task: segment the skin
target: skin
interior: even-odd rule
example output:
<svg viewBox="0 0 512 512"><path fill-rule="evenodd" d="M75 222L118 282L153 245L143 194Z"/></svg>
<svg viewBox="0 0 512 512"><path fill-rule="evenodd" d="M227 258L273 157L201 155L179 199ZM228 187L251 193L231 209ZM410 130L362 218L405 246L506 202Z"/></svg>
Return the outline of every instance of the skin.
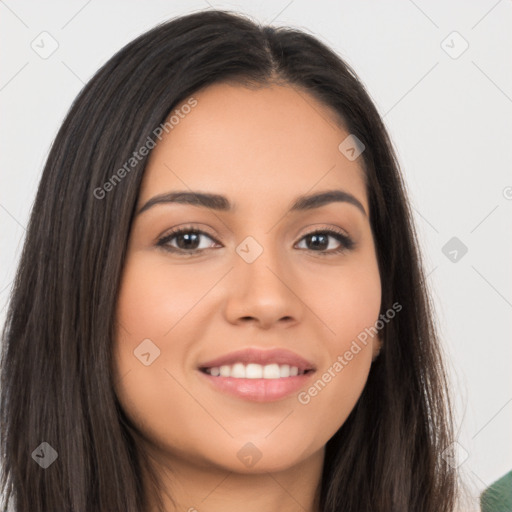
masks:
<svg viewBox="0 0 512 512"><path fill-rule="evenodd" d="M160 203L134 217L120 292L117 315L120 326L114 344L117 395L124 410L143 435L143 447L150 454L179 510L218 511L280 511L317 511L325 444L347 419L363 389L380 342L376 335L306 404L299 403L296 392L278 401L259 403L221 393L208 384L197 369L199 363L244 347L287 348L315 363L317 370L310 386L345 352L360 333L379 319L381 284L370 221L361 157L350 162L337 147L349 134L328 108L303 91L280 84L254 90L237 85L214 84L193 95L199 102L157 145L151 154L140 190L137 211L152 197L169 191L190 190L222 194L237 205L234 212L224 212L191 205ZM155 243L178 225L190 225L208 233L200 238L201 253L191 256L169 252ZM334 202L316 209L287 213L296 196L340 188L358 198L367 215L348 202ZM326 228L337 228L350 236L356 247L337 254L321 255L340 247L340 242L329 235L328 244L316 249L306 234ZM249 235L264 249L261 255L250 265L234 250ZM147 367L133 354L143 339L150 339L161 352ZM262 457L251 467L244 465L236 454L250 441ZM168 499L167 510L176 510ZM168 244L179 247L177 238Z"/></svg>

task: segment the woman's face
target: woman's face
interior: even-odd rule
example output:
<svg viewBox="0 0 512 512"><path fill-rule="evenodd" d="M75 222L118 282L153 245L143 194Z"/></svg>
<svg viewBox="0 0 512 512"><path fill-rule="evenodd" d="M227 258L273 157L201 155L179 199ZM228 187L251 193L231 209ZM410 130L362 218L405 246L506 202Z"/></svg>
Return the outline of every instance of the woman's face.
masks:
<svg viewBox="0 0 512 512"><path fill-rule="evenodd" d="M256 90L218 83L195 94L193 107L180 109L172 127L152 151L143 180L134 219L120 291L117 315L119 328L115 342L116 393L126 414L165 460L245 472L274 471L290 467L323 452L324 445L343 424L363 390L379 339L362 334L379 319L381 285L360 158L347 148L349 133L337 125L331 111L308 94L291 87L275 86ZM164 195L178 192L222 195L207 205L170 200ZM299 197L340 190L351 200L315 201L293 208ZM172 236L171 231L184 228L184 233Z"/></svg>

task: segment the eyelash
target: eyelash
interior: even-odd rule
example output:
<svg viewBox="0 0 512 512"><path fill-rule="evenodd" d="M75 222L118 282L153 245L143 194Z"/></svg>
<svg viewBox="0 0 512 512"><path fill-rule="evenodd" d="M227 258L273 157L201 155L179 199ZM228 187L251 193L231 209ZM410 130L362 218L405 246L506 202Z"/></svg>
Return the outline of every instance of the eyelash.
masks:
<svg viewBox="0 0 512 512"><path fill-rule="evenodd" d="M169 241L182 234L192 234L204 235L209 238L218 243L214 238L207 233L190 226L190 227L179 228L169 233L158 239L156 245L169 252L176 253L186 256L193 256L208 249L195 249L188 251L170 246L168 245ZM342 232L332 228L327 229L320 229L305 234L299 241L300 242L306 237L318 234L326 234L331 236L340 242L341 246L337 249L329 251L316 251L309 249L305 249L311 252L316 253L321 256L325 256L336 255L353 249L355 245L354 241L348 236Z"/></svg>

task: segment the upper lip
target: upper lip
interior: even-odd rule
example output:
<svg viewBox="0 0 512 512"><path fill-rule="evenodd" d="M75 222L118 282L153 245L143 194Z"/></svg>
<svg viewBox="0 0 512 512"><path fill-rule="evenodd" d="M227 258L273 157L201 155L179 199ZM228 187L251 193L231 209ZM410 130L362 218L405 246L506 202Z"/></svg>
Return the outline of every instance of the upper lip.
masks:
<svg viewBox="0 0 512 512"><path fill-rule="evenodd" d="M316 370L314 364L290 350L280 348L265 350L254 348L249 348L238 350L205 362L200 364L198 368L203 369L215 367L219 367L225 365L232 365L239 362L246 364L253 363L263 365L273 364L288 365L298 367L299 371Z"/></svg>

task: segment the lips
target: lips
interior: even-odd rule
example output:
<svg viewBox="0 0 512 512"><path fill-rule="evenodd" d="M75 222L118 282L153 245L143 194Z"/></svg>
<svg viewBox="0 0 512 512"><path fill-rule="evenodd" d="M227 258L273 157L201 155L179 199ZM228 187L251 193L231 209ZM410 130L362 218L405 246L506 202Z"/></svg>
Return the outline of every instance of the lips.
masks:
<svg viewBox="0 0 512 512"><path fill-rule="evenodd" d="M206 361L198 366L200 379L216 391L239 398L256 402L273 402L284 399L297 392L309 383L314 377L316 366L310 361L289 350L283 349L264 350L255 348L247 348Z"/></svg>
<svg viewBox="0 0 512 512"><path fill-rule="evenodd" d="M198 368L203 371L216 367L226 366L241 363L246 365L252 363L264 366L273 364L282 365L288 365L291 367L297 367L300 372L314 371L316 368L314 364L306 359L291 351L286 349L277 349L265 350L253 348L239 350L199 364Z"/></svg>
<svg viewBox="0 0 512 512"><path fill-rule="evenodd" d="M285 349L264 350L255 348L242 349L202 363L198 367L200 379L214 390L241 399L256 402L272 402L287 398L297 392L309 383L314 377L316 367L312 362L293 352Z"/></svg>

